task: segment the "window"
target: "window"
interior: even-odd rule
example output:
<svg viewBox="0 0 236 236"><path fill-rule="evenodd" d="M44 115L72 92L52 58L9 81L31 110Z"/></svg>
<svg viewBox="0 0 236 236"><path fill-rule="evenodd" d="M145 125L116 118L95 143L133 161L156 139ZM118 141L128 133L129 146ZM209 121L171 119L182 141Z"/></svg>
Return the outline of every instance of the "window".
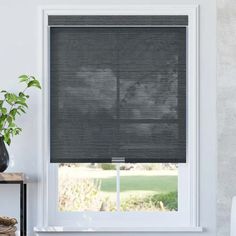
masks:
<svg viewBox="0 0 236 236"><path fill-rule="evenodd" d="M116 211L178 211L178 198L177 194L178 184L178 169L176 164L166 163L167 164L145 163L127 163L123 164L101 163L89 163L75 164L72 163L68 164L60 164L58 174L59 202L58 207L61 212L71 212L76 211L80 212L87 211L107 211L109 212Z"/></svg>
<svg viewBox="0 0 236 236"><path fill-rule="evenodd" d="M56 47L61 50L73 52L74 47L78 46L76 42L69 44L70 48L63 49L59 47L64 37L55 39L60 43L52 45L51 31L55 35L65 31L70 31L75 36L74 27L70 27L75 16L81 21L81 15L96 15L94 9L58 10L44 10L44 39L45 97L44 116L46 121L44 125L44 172L46 177L43 181L42 194L42 200L44 204L43 217L45 225L78 227L86 229L101 228L133 230L154 230L160 227L198 227L198 182L197 178L198 166L198 102L197 45L197 19L198 11L196 7L176 8L173 16L173 8L166 6L159 6L152 9L141 7L134 10L129 8L109 9L100 9L104 16L113 14L118 16L125 15L116 19L125 19L127 23L127 15L136 15L163 16L156 19L165 26L161 20L166 15L169 27L178 16L184 16L176 27L167 29L175 31L178 27L183 30L186 57L180 53L178 59L182 58L187 69L178 71L179 78L187 76L187 84L179 87L172 84L172 98L177 98L179 106L174 105L175 109L171 110L173 100L165 103L166 107L161 110L161 104L157 105L162 117L154 117L155 107L148 114L145 110L148 104L142 104L136 98L127 100L125 106L119 106L123 88L130 85L128 79L122 81L122 77L137 79L140 73L136 74L129 70L129 77L126 70L121 71L119 87L117 80L113 81L116 86L108 86L114 90L108 101L113 99L116 109L110 109L108 113L113 117L105 126L106 142L97 138L94 145L97 149L92 148L87 156L91 143L85 143L84 153L70 150L70 146L66 145L64 151L62 144L73 136L72 141L81 138L76 125L68 128L69 132L64 135L66 129L60 122L60 116L55 113L48 122L50 108L49 104L50 100L58 106L55 111L75 103L76 99L68 100L64 105L58 98L58 94L69 95L62 89L69 85L62 78L59 72L63 72L64 65L57 56L52 54ZM84 184L95 186L95 195L109 199L108 204L103 204L104 199L98 204L85 202L75 207L71 202L59 197L66 193L67 198L68 178L73 184L82 177L76 170L75 181L65 174L70 167L70 175L75 168L83 169L84 173L89 173ZM175 205L167 209L167 205L157 195L158 201L153 209L151 195L156 195L155 191L150 192L146 185L147 199L139 200L139 194L144 189L145 179L152 180L159 179L156 187L161 183L159 175L153 172L166 172L164 162L168 163L174 169L170 179L171 191L162 194L174 193ZM102 79L112 78L111 71L106 71L105 76L101 77L101 67L92 72ZM126 192L133 191L135 198L134 204L127 204ZM163 153L152 144L158 140L160 145L164 139L167 146L162 147ZM97 125L91 118L90 123L83 123L80 127L87 127L91 124L97 134ZM79 70L77 75L81 78L93 71ZM64 63L72 67L79 62L75 60L68 61L66 57ZM117 43L117 38L111 40L116 48L122 45L122 40ZM116 54L113 59L112 54L108 61L113 61L119 62L120 56ZM53 87L48 82L51 77L58 78ZM151 167L148 171L148 165L152 165L165 170L154 171ZM66 85L53 94L52 90L61 84ZM183 26L182 20L186 20L186 15L188 19L188 27ZM179 65L174 63L175 57L165 62L174 65ZM150 85L148 80L147 84L141 83L140 87L144 89ZM142 22L150 26L150 16ZM83 31L92 30L81 26L79 35ZM54 139L56 130L60 132L59 139ZM50 64L53 58L57 60L58 64ZM66 17L68 23L66 27L62 21ZM145 135L147 130L151 130L153 134ZM92 36L88 41L93 48ZM89 104L96 110L99 105ZM183 113L187 120L179 119ZM164 124L165 129L161 132L160 125ZM72 83L68 86L73 90L73 86L79 88ZM87 95L89 91L83 90L79 91ZM104 176L99 177L98 172L104 172ZM139 185L135 190L134 179ZM103 58L95 57L99 61L104 62ZM141 29L133 27L134 33ZM118 71L122 68L122 64L119 63ZM131 68L127 60L124 64ZM103 170L112 166L113 170ZM84 138L89 136L85 131L79 130L85 132ZM125 161L126 163L113 163L113 162ZM105 175L110 176L103 182ZM160 64L159 69L166 69ZM139 170L146 165L147 169ZM172 78L176 78L173 70ZM163 33L167 27L162 27ZM151 83L155 84L154 80L150 79ZM181 95L186 91L186 97ZM92 102L91 93L88 96ZM136 130L142 130L141 135ZM50 26L57 24L54 29ZM66 71L69 79L71 75ZM164 114L167 109L169 115ZM123 28L119 31L126 32ZM85 52L92 53L89 49ZM140 49L134 52L140 53ZM94 156L94 152L100 155ZM148 204L143 206L146 200ZM140 69L143 65L135 68ZM108 149L110 154L106 155ZM161 159L165 155L165 160ZM90 158L83 159L86 156ZM168 147L172 146L172 150Z"/></svg>
<svg viewBox="0 0 236 236"><path fill-rule="evenodd" d="M100 163L96 164L86 163L75 164L74 162L67 164L49 164L49 196L50 196L48 208L49 225L53 226L56 225L67 227L76 227L86 229L90 228L95 229L109 229L113 230L118 229L139 230L151 229L161 227L170 227L191 226L191 221L193 220L190 216L191 209L190 200L191 198L189 194L190 190L189 168L188 164L183 164L137 163L126 163L122 164ZM146 170L131 169L129 170L121 170L125 168L129 169L133 165L146 165ZM156 187L150 187L146 184L151 184L151 179ZM116 165L120 166L119 172ZM154 165L150 169L149 165ZM71 222L76 222L73 226ZM111 168L115 170L106 170ZM153 168L158 170L149 170ZM87 192L80 194L83 191Z"/></svg>

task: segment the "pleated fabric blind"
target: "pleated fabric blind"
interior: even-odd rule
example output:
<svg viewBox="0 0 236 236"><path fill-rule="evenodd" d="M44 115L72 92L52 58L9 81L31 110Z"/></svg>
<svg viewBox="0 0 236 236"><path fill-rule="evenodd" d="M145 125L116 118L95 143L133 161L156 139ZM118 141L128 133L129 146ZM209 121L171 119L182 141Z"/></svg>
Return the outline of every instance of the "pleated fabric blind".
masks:
<svg viewBox="0 0 236 236"><path fill-rule="evenodd" d="M187 17L183 16L143 17L144 27L136 26L142 23L142 18L133 16L126 19L108 17L88 16L53 16L49 19L50 31L50 148L51 162L61 163L76 162L107 162L124 160L126 162L186 162L186 35ZM168 22L168 26L164 26L164 22ZM107 22L107 26L101 26ZM125 27L125 21L129 26Z"/></svg>

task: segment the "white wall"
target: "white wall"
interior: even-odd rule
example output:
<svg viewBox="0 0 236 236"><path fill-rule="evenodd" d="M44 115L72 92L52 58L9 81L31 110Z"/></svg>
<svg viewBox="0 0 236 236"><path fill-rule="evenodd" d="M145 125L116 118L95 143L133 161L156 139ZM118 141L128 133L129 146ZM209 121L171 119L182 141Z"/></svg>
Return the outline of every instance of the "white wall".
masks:
<svg viewBox="0 0 236 236"><path fill-rule="evenodd" d="M215 202L216 188L216 135L215 128L216 122L215 99L215 46L216 48L215 37L216 11L215 0L118 0L101 0L98 4L139 4L200 4L200 83L201 99L200 103L201 107L200 112L200 134L201 138L200 143L201 149L200 153L201 157L200 167L201 171L200 180L200 220L201 226L205 227L205 231L201 235L212 236L216 234L215 225L216 206ZM0 58L1 66L0 87L6 89L17 90L17 75L24 73L31 73L36 75L40 74L39 47L38 11L37 7L43 5L65 4L88 5L93 4L97 5L99 1L93 0L21 0L0 0ZM29 213L28 217L30 234L28 235L33 235L32 231L32 227L36 225L39 219L37 219L37 186L40 181L39 170L40 159L44 158L40 154L39 136L41 123L40 114L41 94L38 90L31 93L30 109L24 117L20 118L19 123L23 129L22 135L14 139L9 150L12 162L12 164L8 171L25 172L29 178ZM13 211L14 204L1 204L10 195L15 195L16 189L12 188L0 187L0 214L13 214L15 210ZM198 235L198 233L165 233L166 236L175 235ZM156 235L161 235L164 233L156 233ZM113 235L109 233L106 235ZM14 197L17 202L16 196Z"/></svg>

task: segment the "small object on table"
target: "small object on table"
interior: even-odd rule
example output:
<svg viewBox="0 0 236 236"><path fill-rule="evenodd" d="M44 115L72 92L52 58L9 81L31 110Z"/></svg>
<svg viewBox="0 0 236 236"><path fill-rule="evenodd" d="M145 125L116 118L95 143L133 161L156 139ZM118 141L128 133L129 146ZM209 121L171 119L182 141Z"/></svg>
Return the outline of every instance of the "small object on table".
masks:
<svg viewBox="0 0 236 236"><path fill-rule="evenodd" d="M17 229L16 226L8 226L0 225L0 236L15 236L15 233Z"/></svg>
<svg viewBox="0 0 236 236"><path fill-rule="evenodd" d="M0 227L1 225L6 226L13 226L18 223L16 219L14 218L12 218L4 216L0 216Z"/></svg>
<svg viewBox="0 0 236 236"><path fill-rule="evenodd" d="M15 236L15 233L17 229L15 225L16 223L17 225L17 220L14 218L12 218L4 216L0 216L0 236L4 236L2 235L9 236Z"/></svg>

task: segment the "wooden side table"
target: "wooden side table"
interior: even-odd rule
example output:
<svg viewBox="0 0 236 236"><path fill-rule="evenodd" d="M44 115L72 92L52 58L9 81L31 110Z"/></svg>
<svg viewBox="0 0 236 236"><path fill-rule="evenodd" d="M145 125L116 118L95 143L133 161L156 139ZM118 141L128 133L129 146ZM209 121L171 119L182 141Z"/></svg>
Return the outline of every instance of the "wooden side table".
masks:
<svg viewBox="0 0 236 236"><path fill-rule="evenodd" d="M22 173L0 173L0 184L19 184L20 186L20 235L22 236L26 236L27 224L27 186L25 180L24 174Z"/></svg>

